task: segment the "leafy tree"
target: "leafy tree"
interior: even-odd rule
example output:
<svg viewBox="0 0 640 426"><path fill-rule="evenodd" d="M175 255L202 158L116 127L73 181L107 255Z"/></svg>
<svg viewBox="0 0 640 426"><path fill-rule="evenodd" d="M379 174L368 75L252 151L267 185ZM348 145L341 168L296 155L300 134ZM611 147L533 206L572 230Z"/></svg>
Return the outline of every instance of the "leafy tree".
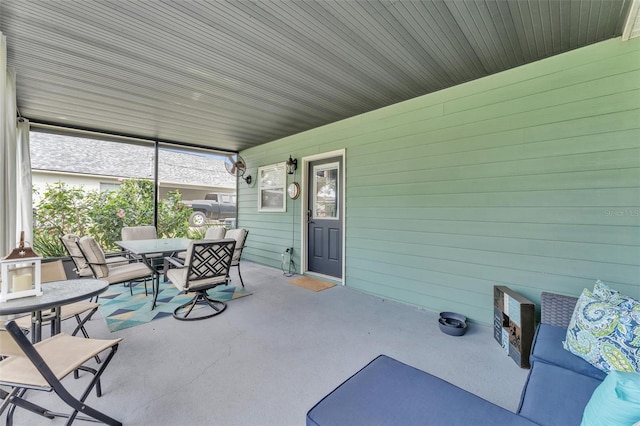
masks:
<svg viewBox="0 0 640 426"><path fill-rule="evenodd" d="M51 185L47 185L41 200L37 205L34 211L34 250L39 254L45 257L57 257L66 255L66 252L57 236L73 233L80 235L85 235L90 224L88 216L86 215L87 207L86 193L80 188L68 186L65 182L57 182ZM38 198L39 194L34 188L34 193Z"/></svg>
<svg viewBox="0 0 640 426"><path fill-rule="evenodd" d="M62 235L74 231L84 235L89 225L89 219L86 215L87 205L86 193L81 188L68 186L65 182L57 182L51 185L47 185L42 199L38 204L36 208L37 213L34 217L34 225L39 229L44 229L52 233ZM39 195L35 189L35 196Z"/></svg>
<svg viewBox="0 0 640 426"><path fill-rule="evenodd" d="M86 212L90 218L92 226L90 227L88 235L92 235L105 250L113 250L117 248L114 242L121 239L121 228L127 226L149 225L153 223L153 182L149 180L128 179L122 181L118 190L101 192L95 191L90 192L88 197L91 201L92 208Z"/></svg>
<svg viewBox="0 0 640 426"><path fill-rule="evenodd" d="M147 225L153 223L153 201L154 187L152 181L143 179L127 179L122 181L118 190L108 191L85 191L80 187L72 187L60 181L47 186L41 200L34 209L34 250L45 257L60 257L68 255L59 241L58 236L71 233L81 236L90 235L108 252L117 248L114 242L121 239L121 228L125 226ZM182 201L182 197L179 191L172 191L158 204L158 237L188 237L191 232L187 221L193 210L186 207Z"/></svg>
<svg viewBox="0 0 640 426"><path fill-rule="evenodd" d="M159 217L158 224L158 234L168 238L180 238L191 237L191 234L188 220L193 211L191 208L186 207L182 200L182 196L178 190L167 192L167 198L163 200L158 206L158 213Z"/></svg>

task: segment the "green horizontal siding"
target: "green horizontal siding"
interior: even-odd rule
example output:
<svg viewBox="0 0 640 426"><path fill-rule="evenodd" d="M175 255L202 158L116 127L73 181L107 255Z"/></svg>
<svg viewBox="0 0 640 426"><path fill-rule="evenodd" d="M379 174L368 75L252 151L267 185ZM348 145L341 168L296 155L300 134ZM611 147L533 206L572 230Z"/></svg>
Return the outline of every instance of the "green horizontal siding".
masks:
<svg viewBox="0 0 640 426"><path fill-rule="evenodd" d="M629 295L640 297L640 38L623 43L617 38L328 125L242 152L250 171L275 162L346 148L346 285L362 291L435 311L454 310L482 323L492 322L492 285L507 285L538 303L542 290L576 295L599 278ZM300 201L287 200L287 213L257 213L257 188L240 183L239 224L251 231L244 256L251 260L279 268L283 249L293 245L296 264L300 257ZM300 170L289 181L301 181Z"/></svg>

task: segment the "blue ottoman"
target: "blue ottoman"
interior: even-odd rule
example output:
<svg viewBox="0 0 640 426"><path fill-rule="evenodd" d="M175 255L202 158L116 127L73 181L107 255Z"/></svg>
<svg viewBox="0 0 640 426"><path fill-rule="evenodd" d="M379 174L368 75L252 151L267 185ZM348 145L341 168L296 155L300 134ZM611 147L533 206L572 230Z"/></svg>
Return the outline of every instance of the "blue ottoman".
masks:
<svg viewBox="0 0 640 426"><path fill-rule="evenodd" d="M402 363L384 355L380 355L326 396L308 412L306 422L307 426L382 425L396 426L423 425L514 425L536 425L530 421L432 375Z"/></svg>

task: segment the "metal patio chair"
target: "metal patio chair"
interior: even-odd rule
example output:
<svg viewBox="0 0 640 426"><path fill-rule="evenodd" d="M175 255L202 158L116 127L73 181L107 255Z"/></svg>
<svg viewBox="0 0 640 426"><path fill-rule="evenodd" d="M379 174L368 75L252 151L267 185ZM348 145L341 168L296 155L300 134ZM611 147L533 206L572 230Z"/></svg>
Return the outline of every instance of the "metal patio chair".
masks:
<svg viewBox="0 0 640 426"><path fill-rule="evenodd" d="M138 240L146 240L157 239L157 228L153 225L142 225L138 226L129 226L121 228L121 236L123 241ZM163 253L154 253L145 255L154 267L158 267L163 260ZM130 254L135 260L142 261L139 256Z"/></svg>
<svg viewBox="0 0 640 426"><path fill-rule="evenodd" d="M206 230L203 240L220 240L225 238L226 228L219 226L214 226L216 227L211 227ZM184 264L186 258L187 252L180 252L175 254L175 256L171 256L174 260L178 260L178 262ZM165 282L168 278L166 272L172 265L175 266L177 262L169 263L165 258L163 266L164 276Z"/></svg>
<svg viewBox="0 0 640 426"><path fill-rule="evenodd" d="M211 227L206 230L203 240L220 240L225 238L226 228L219 226L214 226L216 227ZM176 257L183 260L186 258L186 252L181 252L176 254L175 258Z"/></svg>
<svg viewBox="0 0 640 426"><path fill-rule="evenodd" d="M147 288L147 280L151 279L153 283L155 273L145 264L141 262L130 263L120 266L109 266L106 262L104 252L100 246L92 237L85 236L80 239L78 245L88 264L92 271L94 277L98 279L104 279L110 284L129 283L131 295L133 295L131 283L144 281L145 291L145 295L148 295Z"/></svg>
<svg viewBox="0 0 640 426"><path fill-rule="evenodd" d="M231 266L235 266L238 270L238 274L243 288L245 287L240 271L240 263L241 257L249 231L242 228L233 229L226 231L225 238L232 238L236 240L236 244Z"/></svg>
<svg viewBox="0 0 640 426"><path fill-rule="evenodd" d="M63 236L60 236L60 240L69 255L75 266L74 270L79 277L91 277L93 274L87 262L78 245L80 237L74 234L67 234ZM105 255L106 263L111 266L120 266L129 263L129 259L126 258L117 254L112 255Z"/></svg>
<svg viewBox="0 0 640 426"><path fill-rule="evenodd" d="M95 386L97 397L103 396L100 381L101 376L115 354L122 338L110 340L87 339L71 336L61 333L32 345L15 321L8 321L0 330L0 354L3 358L0 362L0 384L11 388L0 406L0 414L10 406L6 419L6 425L13 425L13 415L17 406L50 419L57 417L67 417L70 425L76 418L84 420L98 421L111 425L122 425L119 421L87 405L85 401ZM71 414L54 413L23 398L28 390L53 391L68 405L74 410ZM80 398L73 396L60 381L69 374L80 370L90 372L94 376ZM110 350L97 370L86 366L85 363L106 350ZM79 412L90 417L78 416Z"/></svg>
<svg viewBox="0 0 640 426"><path fill-rule="evenodd" d="M226 309L226 302L212 299L206 294L209 289L222 285L226 285L229 280L229 272L235 246L235 240L231 239L209 240L192 241L189 246L184 266L179 260L167 256L168 261L178 267L168 270L167 275L175 287L186 293L195 292L194 297L188 302L175 309L173 315L177 320L198 320L212 317L221 313ZM210 306L214 310L212 314L189 317L194 308L198 304Z"/></svg>

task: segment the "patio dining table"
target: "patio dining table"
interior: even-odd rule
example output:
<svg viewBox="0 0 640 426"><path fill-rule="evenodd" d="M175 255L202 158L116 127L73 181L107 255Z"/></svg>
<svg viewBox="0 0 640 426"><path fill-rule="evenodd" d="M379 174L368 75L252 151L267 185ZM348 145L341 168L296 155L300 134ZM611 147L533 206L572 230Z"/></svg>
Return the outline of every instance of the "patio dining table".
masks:
<svg viewBox="0 0 640 426"><path fill-rule="evenodd" d="M14 299L0 303L0 322L11 319L9 316L32 312L32 325L31 334L33 343L40 342L42 334L41 330L43 321L51 320L51 335L60 334L61 326L61 306L89 299L105 291L108 287L108 282L104 280L81 278L50 282L43 286L43 294L39 296L32 296ZM43 311L53 309L51 314L43 315Z"/></svg>
<svg viewBox="0 0 640 426"><path fill-rule="evenodd" d="M114 243L124 250L139 256L142 260L153 272L154 277L153 288L153 301L151 309L155 309L159 290L160 277L162 270L162 265L154 265L150 255L160 253L164 256L173 253L181 252L187 250L191 240L186 238L160 238L158 239L145 239L135 240L117 241Z"/></svg>
<svg viewBox="0 0 640 426"><path fill-rule="evenodd" d="M43 294L39 296L31 296L14 299L0 303L0 324L15 318L13 316L30 312L32 316L31 337L33 343L41 342L42 337L42 322L51 320L51 336L61 333L61 306L92 298L107 290L109 285L106 280L82 278L49 282L43 288ZM0 414L8 407L11 400L7 400L8 392L0 388ZM38 406L31 404L23 407L40 414L38 410L34 411L33 408ZM52 310L53 311L43 316L43 311ZM19 395L24 395L26 390Z"/></svg>

